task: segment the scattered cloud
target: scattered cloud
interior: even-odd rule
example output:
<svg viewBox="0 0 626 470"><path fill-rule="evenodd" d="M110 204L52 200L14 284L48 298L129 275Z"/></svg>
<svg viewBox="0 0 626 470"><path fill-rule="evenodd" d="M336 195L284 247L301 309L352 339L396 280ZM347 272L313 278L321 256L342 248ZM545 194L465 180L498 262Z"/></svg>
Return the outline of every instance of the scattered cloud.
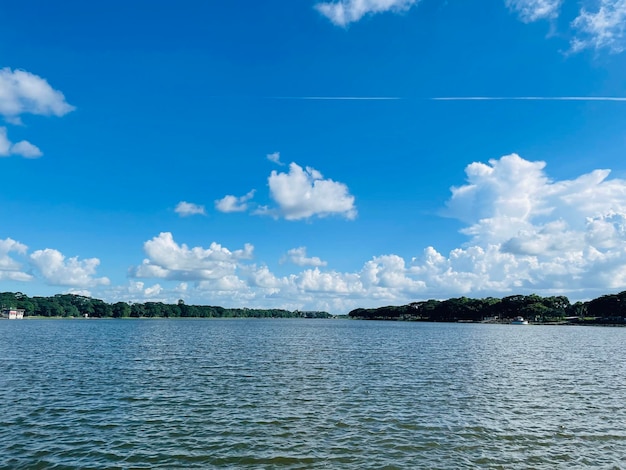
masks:
<svg viewBox="0 0 626 470"><path fill-rule="evenodd" d="M100 285L107 285L111 282L105 277L96 278L95 276L97 266L101 263L99 259L95 258L86 259L81 261L76 256L68 259L60 252L54 249L46 248L47 249L34 251L30 256L31 263L36 267L46 281L52 285L78 287L92 287Z"/></svg>
<svg viewBox="0 0 626 470"><path fill-rule="evenodd" d="M573 37L570 42L570 53L576 53L586 49L600 50L605 49L613 53L623 52L626 47L626 0L594 0L598 10L592 10L582 7L579 11L579 15L570 21ZM369 15L386 12L400 13L408 10L418 4L421 0L336 0L338 1L322 2L315 4L315 9L337 26L344 27ZM516 14L522 22L529 23L541 20L556 20L561 14L561 10L564 0L504 0L505 6ZM384 97L380 98L350 97L301 97L297 99L394 99Z"/></svg>
<svg viewBox="0 0 626 470"><path fill-rule="evenodd" d="M5 67L0 70L0 114L8 124L22 125L21 114L29 114L62 116L74 110L75 107L67 103L63 94L59 91L52 88L45 79L23 70L15 70ZM8 138L6 127L0 127L0 157L14 155L18 155L28 158L37 158L43 155L42 151L35 145L25 140L13 144Z"/></svg>
<svg viewBox="0 0 626 470"><path fill-rule="evenodd" d="M27 281L31 281L33 276L23 271L21 263L15 260L11 255L12 252L21 255L25 255L27 251L27 246L10 238L0 240L0 280Z"/></svg>
<svg viewBox="0 0 626 470"><path fill-rule="evenodd" d="M184 201L180 201L177 205L174 211L182 217L185 217L193 215L206 215L205 207L203 205L199 205L191 203Z"/></svg>
<svg viewBox="0 0 626 470"><path fill-rule="evenodd" d="M356 22L368 14L375 14L389 11L397 13L409 10L413 6L417 4L420 0L340 0L335 2L323 2L315 5L315 9L324 16L328 18L332 23L338 26L344 27L351 23Z"/></svg>
<svg viewBox="0 0 626 470"><path fill-rule="evenodd" d="M227 195L221 199L215 201L215 206L218 211L226 213L239 212L245 212L248 208L248 203L253 197L255 193L255 190L252 190L242 197L238 197L231 195Z"/></svg>
<svg viewBox="0 0 626 470"><path fill-rule="evenodd" d="M275 153L267 154L266 158L270 161L276 164L283 166L284 164L280 159L280 153L278 152L273 152Z"/></svg>
<svg viewBox="0 0 626 470"><path fill-rule="evenodd" d="M6 127L0 127L0 157L4 157L14 155L18 155L27 158L37 158L43 155L39 148L29 142L24 140L14 144L8 139Z"/></svg>
<svg viewBox="0 0 626 470"><path fill-rule="evenodd" d="M609 170L598 169L570 180L554 180L547 175L545 162L526 160L514 153L485 163L475 162L466 166L466 184L452 188L445 215L461 220L466 225L462 231L468 238L465 245L443 253L430 245L410 260L391 253L373 257L353 272L336 272L319 258L307 256L305 247L290 249L282 259L307 269L279 277L268 266L251 263L252 246L233 252L213 242L208 249L200 247L191 248L175 243L171 234L163 233L144 244L148 258L133 271L135 276L184 281L196 281L192 287L185 284L185 295L233 306L241 305L298 309L319 309L344 313L356 307L406 303L427 298L447 298L464 295L477 297L537 293L541 295L567 295L574 299L587 298L606 293L607 289L626 289L626 180L611 179ZM181 293L171 292L172 298Z"/></svg>
<svg viewBox="0 0 626 470"><path fill-rule="evenodd" d="M277 216L281 216L288 220L297 220L315 217L325 217L331 215L339 215L349 219L354 219L357 213L355 205L355 198L349 192L345 184L328 179L324 179L320 172L310 167L304 169L295 163L291 163L289 167L289 173L279 173L273 170L268 180L271 198L278 204L278 209L268 209L258 212Z"/></svg>
<svg viewBox="0 0 626 470"><path fill-rule="evenodd" d="M29 281L34 277L25 271L18 259L23 256L49 284L67 286L77 291L97 287L114 299L175 301L182 297L228 306L273 307L296 309L320 309L342 314L356 307L403 303L430 298L502 296L520 293L537 293L541 295L567 295L572 299L588 298L626 287L626 180L611 177L608 169L597 169L572 179L557 180L547 175L545 162L527 160L512 153L498 159L467 164L465 183L452 188L445 215L462 220L468 243L444 253L431 246L421 249L418 255L410 259L391 253L374 256L353 272L338 272L319 258L308 256L305 247L291 248L282 259L303 268L298 272L277 276L267 265L258 265L252 261L254 248L250 243L238 250L231 250L213 241L208 248L177 243L171 233L164 232L144 243L146 258L129 272L131 278L153 278L160 282L152 285L133 279L128 286L110 287L107 277L95 277L99 259L67 258L54 249L37 250L28 256L26 246L9 238L0 241L0 280ZM303 170L293 163L289 171L308 181L324 181L314 169Z"/></svg>
<svg viewBox="0 0 626 470"><path fill-rule="evenodd" d="M572 26L579 34L571 40L571 51L576 53L585 49L607 49L614 53L622 52L626 47L626 41L625 37L626 29L626 0L600 0L600 4L597 12L591 12L583 7L578 17L572 22Z"/></svg>
<svg viewBox="0 0 626 470"><path fill-rule="evenodd" d="M621 53L626 47L626 0L596 0L597 10L593 11L583 7L579 11L578 16L572 20L570 25L574 35L570 42L570 53L576 53L586 49L600 50L605 49L613 53ZM528 23L543 19L553 20L559 16L563 0L506 0L507 7L518 13L521 21Z"/></svg>
<svg viewBox="0 0 626 470"><path fill-rule="evenodd" d="M63 94L59 91L52 88L45 79L36 75L23 70L12 70L7 67L0 70L0 114L7 118L16 118L20 115L27 113L32 114L62 116L74 110L75 107L67 103Z"/></svg>
<svg viewBox="0 0 626 470"><path fill-rule="evenodd" d="M508 8L516 12L519 16L520 20L526 23L533 22L542 19L553 19L557 17L563 0L506 0L505 3Z"/></svg>
<svg viewBox="0 0 626 470"><path fill-rule="evenodd" d="M327 265L327 261L323 261L318 257L307 257L306 252L306 247L300 247L288 250L287 254L282 258L282 262L288 261L299 266L311 266L318 267Z"/></svg>

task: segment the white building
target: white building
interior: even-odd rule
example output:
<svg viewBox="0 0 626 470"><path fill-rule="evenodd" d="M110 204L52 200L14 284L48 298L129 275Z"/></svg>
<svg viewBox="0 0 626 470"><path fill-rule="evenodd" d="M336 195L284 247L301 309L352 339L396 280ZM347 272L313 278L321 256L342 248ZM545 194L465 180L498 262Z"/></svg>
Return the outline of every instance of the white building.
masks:
<svg viewBox="0 0 626 470"><path fill-rule="evenodd" d="M4 308L2 310L2 317L10 319L23 319L24 317L25 310L24 309Z"/></svg>

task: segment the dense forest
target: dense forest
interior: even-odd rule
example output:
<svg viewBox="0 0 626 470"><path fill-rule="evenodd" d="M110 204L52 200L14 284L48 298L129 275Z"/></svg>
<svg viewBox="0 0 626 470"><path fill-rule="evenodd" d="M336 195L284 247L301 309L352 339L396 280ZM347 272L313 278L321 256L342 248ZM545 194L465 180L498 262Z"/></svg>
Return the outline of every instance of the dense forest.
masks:
<svg viewBox="0 0 626 470"><path fill-rule="evenodd" d="M265 318L328 318L332 316L326 312L314 311L290 311L279 309L255 309L241 308L231 309L218 306L209 306L187 305L181 299L175 304L167 304L160 302L130 303L125 302L107 303L101 300L83 296L70 294L58 294L51 297L29 297L21 293L0 292L0 307L24 309L26 316L57 317L124 318L134 317L138 318L153 317L170 318L185 317L208 318L229 318L242 317Z"/></svg>
<svg viewBox="0 0 626 470"><path fill-rule="evenodd" d="M585 302L577 302L572 305L566 296L541 297L537 295L514 295L499 299L491 297L480 299L461 297L442 301L434 300L421 301L402 306L392 306L370 309L359 308L350 312L349 317L354 319L449 322L508 322L519 315L534 323L618 324L626 324L626 291L617 294L607 295Z"/></svg>

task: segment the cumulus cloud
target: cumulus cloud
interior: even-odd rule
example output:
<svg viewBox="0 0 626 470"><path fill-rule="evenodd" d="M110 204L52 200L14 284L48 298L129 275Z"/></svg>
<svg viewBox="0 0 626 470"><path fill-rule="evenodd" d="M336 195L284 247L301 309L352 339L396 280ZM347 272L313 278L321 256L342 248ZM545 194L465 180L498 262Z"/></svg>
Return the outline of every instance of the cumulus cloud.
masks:
<svg viewBox="0 0 626 470"><path fill-rule="evenodd" d="M335 2L323 2L315 5L316 10L329 19L335 25L344 27L351 23L359 20L366 15L380 13L389 11L394 12L399 12L406 11L419 2L419 0L340 0Z"/></svg>
<svg viewBox="0 0 626 470"><path fill-rule="evenodd" d="M47 115L62 116L74 110L74 106L67 103L62 92L54 89L41 77L23 70L12 70L7 67L0 70L0 114L6 117L13 118L26 113L41 115Z"/></svg>
<svg viewBox="0 0 626 470"><path fill-rule="evenodd" d="M21 114L28 114L62 116L74 110L74 106L67 103L63 94L59 91L52 88L45 79L23 70L15 70L5 67L0 70L0 113L6 122L15 125L22 125ZM26 158L37 158L43 155L40 149L29 141L23 140L14 144L7 138L7 131L5 127L0 127L0 156L20 155Z"/></svg>
<svg viewBox="0 0 626 470"><path fill-rule="evenodd" d="M596 170L572 180L553 181L545 174L545 162L530 162L514 154L486 163L473 163L466 168L467 185L452 189L452 196L448 204L450 213L469 224L462 232L472 237L467 247L454 250L447 258L436 256L432 250L425 260L431 260L415 270L461 279L464 272L468 290L492 289L498 291L517 288L574 291L603 286L617 287L626 276L626 181L619 179L609 179L610 170Z"/></svg>
<svg viewBox="0 0 626 470"><path fill-rule="evenodd" d="M31 263L35 266L47 282L52 285L79 287L92 287L100 285L107 285L111 282L105 277L96 278L95 276L97 267L100 263L99 259L95 258L86 259L81 261L76 256L68 259L60 252L54 249L46 248L47 249L34 251L30 256Z"/></svg>
<svg viewBox="0 0 626 470"><path fill-rule="evenodd" d="M248 208L248 203L253 197L255 193L255 190L252 190L245 195L238 197L231 195L227 195L221 199L215 201L215 206L218 211L226 213L239 212L245 212Z"/></svg>
<svg viewBox="0 0 626 470"><path fill-rule="evenodd" d="M597 50L605 48L615 53L622 52L626 47L625 33L626 31L626 0L600 0L600 4L598 10L594 12L582 8L578 17L572 22L572 26L579 34L571 40L571 48L572 52L576 52L586 49L593 49Z"/></svg>
<svg viewBox="0 0 626 470"><path fill-rule="evenodd" d="M533 22L542 19L553 19L557 17L563 0L506 0L507 7L517 13L522 21L526 23Z"/></svg>
<svg viewBox="0 0 626 470"><path fill-rule="evenodd" d="M165 232L144 243L144 250L148 256L141 265L131 269L130 273L132 277L147 278L153 277L166 279L189 280L218 279L233 274L236 270L240 260L252 258L253 246L247 243L242 250L231 251L217 243L211 243L209 248L196 247L190 248L185 244L176 243L171 233Z"/></svg>
<svg viewBox="0 0 626 470"><path fill-rule="evenodd" d="M342 314L357 307L404 303L431 298L503 296L515 294L566 295L575 300L594 297L610 290L626 290L626 180L611 177L609 169L597 169L572 179L557 180L548 176L546 162L526 160L514 153L497 159L466 165L466 183L453 188L446 209L448 216L457 218L465 224L462 232L468 237L465 245L443 252L432 246L416 249L418 254L409 260L392 253L372 257L352 272L338 272L318 258L308 256L304 247L290 249L284 259L304 268L299 272L278 276L268 266L251 264L252 246L233 252L214 242L208 249L177 244L170 233L161 234L144 244L148 258L134 272L139 277L196 281L193 286L186 286L184 294L220 304L299 309L320 309Z"/></svg>
<svg viewBox="0 0 626 470"><path fill-rule="evenodd" d="M27 158L37 158L43 155L39 148L29 142L24 140L14 144L8 139L6 127L0 127L0 157L4 157L12 155L18 155Z"/></svg>
<svg viewBox="0 0 626 470"><path fill-rule="evenodd" d="M191 203L184 201L180 201L177 205L174 211L182 217L185 217L193 215L206 215L205 208L203 205L199 205Z"/></svg>
<svg viewBox="0 0 626 470"><path fill-rule="evenodd" d="M15 253L19 255L25 255L27 251L27 246L10 238L0 240L0 280L27 281L31 281L33 276L23 271L22 265L11 256L11 253Z"/></svg>
<svg viewBox="0 0 626 470"><path fill-rule="evenodd" d="M282 262L288 261L299 266L326 266L327 262L322 260L318 257L307 257L306 247L299 247L292 249L288 250L286 256L282 258Z"/></svg>
<svg viewBox="0 0 626 470"><path fill-rule="evenodd" d="M288 220L299 220L314 217L325 217L331 215L338 215L350 219L354 219L357 213L355 205L355 198L350 193L345 184L328 179L324 179L320 172L310 167L304 169L295 163L291 163L289 167L289 173L279 173L273 170L268 180L271 198L279 205L276 210L268 209L263 212L276 216L281 216Z"/></svg>

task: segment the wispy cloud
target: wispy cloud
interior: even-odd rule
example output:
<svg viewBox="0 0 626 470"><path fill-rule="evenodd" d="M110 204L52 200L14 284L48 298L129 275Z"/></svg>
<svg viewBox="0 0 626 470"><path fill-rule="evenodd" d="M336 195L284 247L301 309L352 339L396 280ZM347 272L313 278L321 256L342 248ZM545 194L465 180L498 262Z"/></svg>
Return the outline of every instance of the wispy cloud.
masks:
<svg viewBox="0 0 626 470"><path fill-rule="evenodd" d="M613 53L623 52L626 48L626 0L596 0L585 4L593 3L598 6L596 10L581 7L577 16L573 19L567 20L571 29L570 53L576 53L586 49L607 50ZM337 0L317 3L314 8L338 27L346 27L351 23L357 22L366 16L386 12L399 13L404 12L419 4L421 0ZM530 23L542 20L554 21L563 15L562 6L565 0L504 0L505 6L517 15L521 22ZM355 99L350 96L345 99Z"/></svg>
<svg viewBox="0 0 626 470"><path fill-rule="evenodd" d="M542 19L555 19L558 15L562 0L506 0L505 3L508 8L516 12L519 16L520 20L526 23L533 22Z"/></svg>
<svg viewBox="0 0 626 470"><path fill-rule="evenodd" d="M419 2L419 0L342 0L334 2L323 2L315 5L315 9L330 20L334 24L338 26L344 27L353 22L357 22L366 15L381 13L389 11L394 12L400 12L408 10Z"/></svg>
<svg viewBox="0 0 626 470"><path fill-rule="evenodd" d="M268 160L276 164L283 166L284 164L280 159L280 152L274 152L270 154L267 154L266 156L267 160Z"/></svg>
<svg viewBox="0 0 626 470"><path fill-rule="evenodd" d="M322 260L318 257L308 257L307 254L306 247L302 246L302 247L295 248L288 250L287 254L281 259L281 263L288 261L299 266L311 266L315 267L326 266L327 262Z"/></svg>
<svg viewBox="0 0 626 470"><path fill-rule="evenodd" d="M206 215L205 207L203 205L199 205L191 203L184 201L180 201L177 205L174 211L182 217L185 217L193 215Z"/></svg>
<svg viewBox="0 0 626 470"><path fill-rule="evenodd" d="M596 12L591 12L582 7L579 15L572 23L572 27L577 30L579 34L571 41L571 51L575 53L585 49L593 49L597 50L606 48L615 53L623 52L626 47L626 0L601 0L599 8Z"/></svg>

